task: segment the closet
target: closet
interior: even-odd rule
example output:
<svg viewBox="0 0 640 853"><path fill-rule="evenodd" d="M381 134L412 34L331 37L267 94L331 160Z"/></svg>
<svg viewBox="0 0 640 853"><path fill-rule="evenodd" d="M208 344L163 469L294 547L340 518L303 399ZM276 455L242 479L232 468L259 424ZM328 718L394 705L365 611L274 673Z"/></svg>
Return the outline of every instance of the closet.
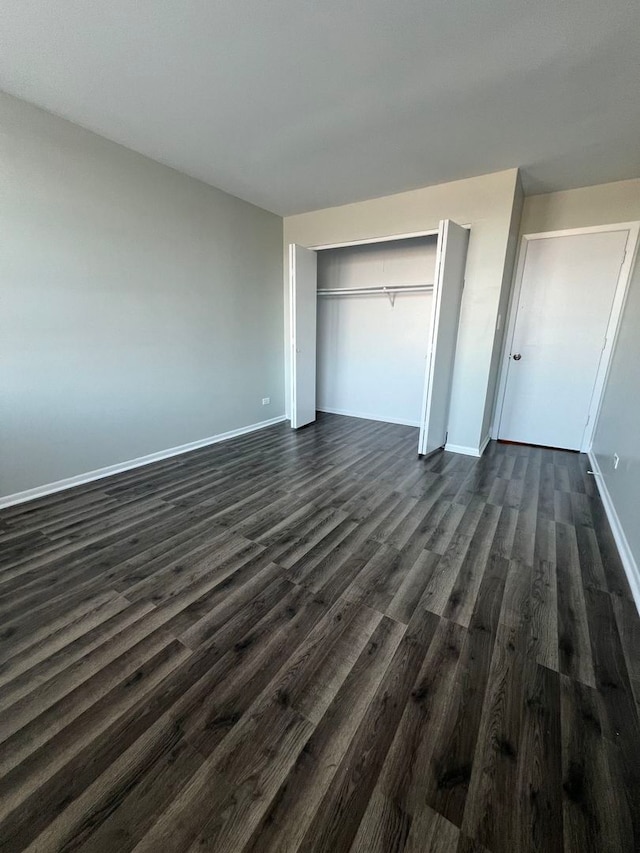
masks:
<svg viewBox="0 0 640 853"><path fill-rule="evenodd" d="M418 453L426 456L446 443L450 394L469 231L448 220L441 222L438 232L310 249L291 244L289 250L291 369L290 384L291 426L297 429L315 420L317 410L419 426Z"/></svg>

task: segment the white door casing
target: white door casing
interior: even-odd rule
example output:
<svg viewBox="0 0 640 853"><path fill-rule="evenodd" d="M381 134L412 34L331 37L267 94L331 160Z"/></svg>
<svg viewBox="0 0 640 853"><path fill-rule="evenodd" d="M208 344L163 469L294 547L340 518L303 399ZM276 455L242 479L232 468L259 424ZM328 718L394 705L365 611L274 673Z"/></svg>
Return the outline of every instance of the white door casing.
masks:
<svg viewBox="0 0 640 853"><path fill-rule="evenodd" d="M468 229L444 219L439 226L432 313L429 332L430 347L427 355L418 447L419 454L426 455L444 446L446 442L452 379L469 235ZM289 244L289 302L291 369L290 384L291 428L298 428L314 421L316 413L316 335L317 255L315 250ZM435 233L422 231L420 234L356 241L347 245ZM330 245L315 248L334 248Z"/></svg>

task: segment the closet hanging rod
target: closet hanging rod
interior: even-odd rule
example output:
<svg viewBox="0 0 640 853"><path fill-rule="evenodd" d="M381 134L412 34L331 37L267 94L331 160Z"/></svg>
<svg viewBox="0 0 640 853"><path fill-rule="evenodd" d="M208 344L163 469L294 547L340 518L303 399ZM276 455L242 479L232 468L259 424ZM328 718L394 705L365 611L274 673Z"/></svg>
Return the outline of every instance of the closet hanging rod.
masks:
<svg viewBox="0 0 640 853"><path fill-rule="evenodd" d="M331 296L354 295L364 294L368 295L379 294L392 294L404 292L420 292L433 290L434 285L429 283L409 285L397 285L345 288L317 289L317 296Z"/></svg>

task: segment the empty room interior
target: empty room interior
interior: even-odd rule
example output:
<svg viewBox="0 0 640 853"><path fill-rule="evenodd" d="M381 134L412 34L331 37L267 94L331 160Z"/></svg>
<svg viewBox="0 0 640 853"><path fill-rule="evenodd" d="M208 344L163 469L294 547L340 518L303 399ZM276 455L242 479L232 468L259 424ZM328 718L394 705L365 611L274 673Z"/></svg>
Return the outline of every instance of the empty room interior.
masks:
<svg viewBox="0 0 640 853"><path fill-rule="evenodd" d="M0 851L126 853L638 853L640 844L640 5L629 0L518 3L251 0L5 1L0 30Z"/></svg>

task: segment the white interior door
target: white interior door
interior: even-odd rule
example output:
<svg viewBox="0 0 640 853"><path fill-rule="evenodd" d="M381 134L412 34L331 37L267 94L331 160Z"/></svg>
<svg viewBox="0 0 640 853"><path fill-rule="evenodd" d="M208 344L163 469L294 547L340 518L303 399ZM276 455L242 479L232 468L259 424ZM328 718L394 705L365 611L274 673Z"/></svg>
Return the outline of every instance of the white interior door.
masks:
<svg viewBox="0 0 640 853"><path fill-rule="evenodd" d="M424 456L445 445L448 426L451 386L458 330L460 307L462 297L469 231L449 220L440 221L430 332L430 350L427 356L418 452Z"/></svg>
<svg viewBox="0 0 640 853"><path fill-rule="evenodd" d="M582 448L592 398L628 237L628 229L546 237L527 241L513 334L508 354L507 378L498 437L510 441L577 450Z"/></svg>
<svg viewBox="0 0 640 853"><path fill-rule="evenodd" d="M291 428L298 428L316 420L316 322L317 300L317 252L290 243L289 250L290 294L291 386Z"/></svg>

